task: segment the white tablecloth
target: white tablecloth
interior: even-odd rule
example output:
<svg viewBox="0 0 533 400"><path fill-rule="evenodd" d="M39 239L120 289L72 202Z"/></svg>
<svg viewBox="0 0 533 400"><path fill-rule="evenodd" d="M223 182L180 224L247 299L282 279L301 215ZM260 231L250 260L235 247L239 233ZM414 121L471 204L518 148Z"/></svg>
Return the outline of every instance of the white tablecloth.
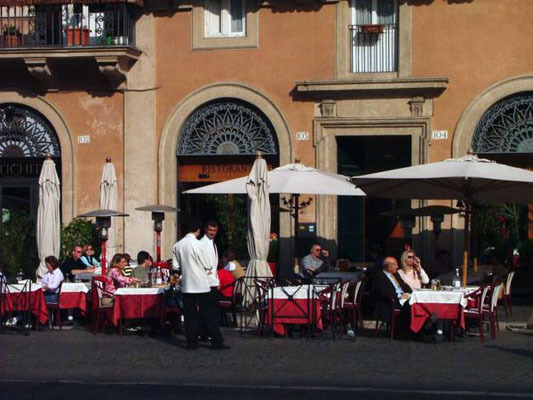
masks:
<svg viewBox="0 0 533 400"><path fill-rule="evenodd" d="M467 306L467 301L465 298L465 292L461 290L447 290L435 291L427 289L414 290L409 299L409 303L412 305L418 303L428 303L451 304L459 304L463 307Z"/></svg>
<svg viewBox="0 0 533 400"><path fill-rule="evenodd" d="M164 294L165 292L165 288L118 288L115 293L115 296L126 295L151 295Z"/></svg>
<svg viewBox="0 0 533 400"><path fill-rule="evenodd" d="M8 290L11 292L21 292L23 289L26 290L29 288L23 284L8 284ZM41 285L36 283L32 283L31 286L31 292L34 292L42 289Z"/></svg>
<svg viewBox="0 0 533 400"><path fill-rule="evenodd" d="M324 289L318 289L317 286L324 286L322 285L305 285L301 286L294 286L276 287L267 291L267 298L280 299L286 299L290 296L293 296L293 299L307 299L308 297L313 298L318 298L317 293Z"/></svg>
<svg viewBox="0 0 533 400"><path fill-rule="evenodd" d="M88 293L89 291L89 284L83 283L63 283L62 287L61 289L62 293L73 293L77 292Z"/></svg>

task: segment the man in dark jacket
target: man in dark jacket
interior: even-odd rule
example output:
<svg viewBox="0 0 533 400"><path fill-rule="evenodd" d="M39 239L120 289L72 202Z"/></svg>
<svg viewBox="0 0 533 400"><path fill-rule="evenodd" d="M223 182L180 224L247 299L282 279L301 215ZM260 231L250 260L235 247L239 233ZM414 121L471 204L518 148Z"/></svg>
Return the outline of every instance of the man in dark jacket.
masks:
<svg viewBox="0 0 533 400"><path fill-rule="evenodd" d="M393 304L395 308L400 308L405 304L408 312L408 305L407 300L412 290L401 278L397 272L398 268L398 261L393 257L386 257L383 262L383 270L374 277L373 287L376 303L376 317L381 321L390 322Z"/></svg>

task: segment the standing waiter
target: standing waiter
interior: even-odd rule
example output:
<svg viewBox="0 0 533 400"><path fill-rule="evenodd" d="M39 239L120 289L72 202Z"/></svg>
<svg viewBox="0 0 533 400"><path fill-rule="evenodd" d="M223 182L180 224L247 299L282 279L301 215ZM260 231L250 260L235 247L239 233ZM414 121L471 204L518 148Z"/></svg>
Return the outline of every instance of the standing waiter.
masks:
<svg viewBox="0 0 533 400"><path fill-rule="evenodd" d="M211 349L218 350L231 348L223 343L223 338L219 328L217 308L218 304L212 301L211 290L208 275L217 274L217 270L212 268L203 247L198 239L201 225L197 220L186 221L186 235L174 245L172 257L174 269L181 269L182 276L181 287L183 295L185 327L188 351L198 349L199 316L205 323L207 332L211 338Z"/></svg>
<svg viewBox="0 0 533 400"><path fill-rule="evenodd" d="M220 314L219 307L219 300L221 296L218 288L220 284L217 271L218 267L219 259L218 249L215 240L219 227L217 221L213 219L207 221L204 227L204 234L200 241L207 259L210 267L213 273L208 275L208 279L210 288L210 299L215 305L217 316ZM205 339L207 326L200 316L200 338Z"/></svg>

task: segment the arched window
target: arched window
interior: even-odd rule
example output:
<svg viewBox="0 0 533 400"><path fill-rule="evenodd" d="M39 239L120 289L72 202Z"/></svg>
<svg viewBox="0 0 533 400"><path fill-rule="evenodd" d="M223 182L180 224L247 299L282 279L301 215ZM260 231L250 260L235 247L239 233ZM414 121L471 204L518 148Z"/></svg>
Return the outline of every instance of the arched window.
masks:
<svg viewBox="0 0 533 400"><path fill-rule="evenodd" d="M15 158L22 157L45 157L48 152L53 157L60 157L60 148L56 134L54 129L42 115L36 111L27 107L18 104L8 103L0 104L0 157L11 157Z"/></svg>
<svg viewBox="0 0 533 400"><path fill-rule="evenodd" d="M267 155L277 155L277 146L273 127L261 111L249 104L232 99L221 99L204 105L199 108L189 117L182 130L177 151L178 156L234 155L254 155L258 150Z"/></svg>
<svg viewBox="0 0 533 400"><path fill-rule="evenodd" d="M511 96L504 99L495 104L485 112L477 126L473 135L472 146L476 153L533 153L533 92L527 92Z"/></svg>

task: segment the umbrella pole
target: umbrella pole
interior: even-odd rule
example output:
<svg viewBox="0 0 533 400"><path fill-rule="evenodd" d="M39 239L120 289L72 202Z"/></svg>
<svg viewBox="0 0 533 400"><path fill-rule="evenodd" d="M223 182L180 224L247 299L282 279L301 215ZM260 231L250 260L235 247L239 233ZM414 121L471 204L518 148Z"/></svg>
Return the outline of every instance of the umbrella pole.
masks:
<svg viewBox="0 0 533 400"><path fill-rule="evenodd" d="M465 201L465 216L464 245L463 262L462 285L464 287L466 287L467 281L468 257L469 251L469 237L470 207L471 205L469 201Z"/></svg>
<svg viewBox="0 0 533 400"><path fill-rule="evenodd" d="M294 248L294 258L298 258L298 234L299 212L299 194L293 194L294 202L294 241L295 239Z"/></svg>

